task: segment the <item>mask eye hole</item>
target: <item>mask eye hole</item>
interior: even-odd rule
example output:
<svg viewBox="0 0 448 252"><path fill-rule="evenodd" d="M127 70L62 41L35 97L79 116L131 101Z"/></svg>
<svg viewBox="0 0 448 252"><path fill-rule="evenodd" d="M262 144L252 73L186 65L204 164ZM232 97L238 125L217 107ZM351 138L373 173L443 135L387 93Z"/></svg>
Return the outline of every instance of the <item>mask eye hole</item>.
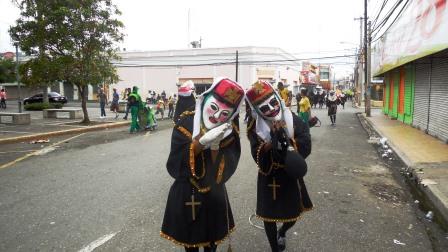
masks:
<svg viewBox="0 0 448 252"><path fill-rule="evenodd" d="M268 105L264 105L259 108L262 113L265 113L269 111L270 109Z"/></svg>
<svg viewBox="0 0 448 252"><path fill-rule="evenodd" d="M277 99L275 98L274 98L270 100L269 104L274 107L279 105L279 103Z"/></svg>
<svg viewBox="0 0 448 252"><path fill-rule="evenodd" d="M225 110L221 113L221 115L226 117L229 116L229 111Z"/></svg>
<svg viewBox="0 0 448 252"><path fill-rule="evenodd" d="M212 110L217 111L219 110L218 106L216 104L212 103L211 102L210 106Z"/></svg>

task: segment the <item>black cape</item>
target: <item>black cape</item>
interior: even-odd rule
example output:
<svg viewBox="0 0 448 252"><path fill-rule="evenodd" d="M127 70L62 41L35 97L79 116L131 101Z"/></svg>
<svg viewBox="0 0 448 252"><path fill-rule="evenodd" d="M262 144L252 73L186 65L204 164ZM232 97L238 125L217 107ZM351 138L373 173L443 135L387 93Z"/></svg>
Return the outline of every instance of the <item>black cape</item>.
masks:
<svg viewBox="0 0 448 252"><path fill-rule="evenodd" d="M264 142L256 133L256 122L253 118L248 125L248 136L251 146L252 155L259 169L257 184L257 205L256 214L258 218L268 222L289 222L296 221L300 216L303 211L311 210L313 205L308 194L303 177L297 179L288 175L285 170L285 160L278 160L272 156L272 150L264 152L262 148ZM296 146L299 152L294 154L299 155L298 159L305 159L311 152L311 137L309 131L309 127L299 118L293 112L294 140L289 143Z"/></svg>
<svg viewBox="0 0 448 252"><path fill-rule="evenodd" d="M194 176L190 166L191 162L190 155L191 136L194 115L190 112L187 116L181 117L173 129L170 154L167 163L168 172L175 180L170 189L162 225L161 236L179 245L187 247L200 247L207 246L213 243L218 244L225 239L235 226L225 186L225 182L232 176L236 169L239 161L241 149L239 136L238 117L234 120L233 125L234 129L232 133L221 141L219 153L214 164L212 162L210 149L205 150L194 158ZM192 194L196 203L201 202L195 208L195 215L193 220L193 210L191 205L185 205L192 202Z"/></svg>

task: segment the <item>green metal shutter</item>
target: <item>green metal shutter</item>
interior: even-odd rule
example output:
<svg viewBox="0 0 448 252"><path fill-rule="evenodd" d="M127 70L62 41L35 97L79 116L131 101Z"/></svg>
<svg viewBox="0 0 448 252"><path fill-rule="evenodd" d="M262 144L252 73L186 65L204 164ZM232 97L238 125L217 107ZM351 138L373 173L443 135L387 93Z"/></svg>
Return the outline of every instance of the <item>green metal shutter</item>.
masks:
<svg viewBox="0 0 448 252"><path fill-rule="evenodd" d="M396 118L398 117L398 113L399 93L400 77L399 70L394 70L390 73L392 73L392 77L394 80L394 85L393 109L391 114L390 112L391 117Z"/></svg>
<svg viewBox="0 0 448 252"><path fill-rule="evenodd" d="M405 66L405 86L404 107L404 123L408 124L412 124L413 116L414 93L415 73L415 69L413 64L409 64Z"/></svg>
<svg viewBox="0 0 448 252"><path fill-rule="evenodd" d="M384 90L383 90L385 93L385 98L383 102L383 110L384 114L389 114L389 106L390 88L390 82L389 84L390 73L385 73L384 84Z"/></svg>

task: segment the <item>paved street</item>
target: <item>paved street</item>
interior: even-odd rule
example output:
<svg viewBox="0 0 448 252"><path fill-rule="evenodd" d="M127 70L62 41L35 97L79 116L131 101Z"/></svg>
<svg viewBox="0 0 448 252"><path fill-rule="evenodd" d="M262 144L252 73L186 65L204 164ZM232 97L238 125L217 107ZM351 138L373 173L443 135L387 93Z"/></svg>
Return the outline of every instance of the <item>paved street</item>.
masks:
<svg viewBox="0 0 448 252"><path fill-rule="evenodd" d="M107 133L91 132L83 135L65 136L70 139L67 144L62 136L59 147L16 163L0 171L0 251L77 251L97 247L96 251L184 251L159 236L168 190L173 180L166 171L165 165L170 147L171 129L162 129L153 133L130 135L123 129ZM367 142L368 136L348 103L345 110L339 110L336 127L331 127L325 110L312 111L322 120L322 127L312 129L313 152L308 159L309 172L305 179L315 207L313 211L307 212L287 234L287 251L442 251L447 244L424 218L408 189L397 174L399 162L394 163L393 167L384 163L378 155L375 147ZM242 155L237 171L227 185L237 228L232 237L233 251L270 251L264 231L252 226L248 221L255 208L257 168L250 154L245 125L241 124ZM227 242L218 249L225 252ZM255 225L263 225L260 221L254 219Z"/></svg>

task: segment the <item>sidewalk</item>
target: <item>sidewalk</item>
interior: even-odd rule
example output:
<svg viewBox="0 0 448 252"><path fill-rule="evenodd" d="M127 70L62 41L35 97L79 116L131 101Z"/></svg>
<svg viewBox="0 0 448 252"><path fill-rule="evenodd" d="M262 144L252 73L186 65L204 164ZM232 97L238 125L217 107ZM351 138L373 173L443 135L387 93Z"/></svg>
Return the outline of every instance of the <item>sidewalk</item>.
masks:
<svg viewBox="0 0 448 252"><path fill-rule="evenodd" d="M99 118L99 108L88 108L89 117L93 124L87 126L78 124L82 120L80 119L73 120L68 118L68 115L61 113L60 118L54 119L44 119L42 111L24 111L31 114L31 125L24 125L0 124L0 144L19 142L47 138L60 135L70 134L118 127L126 126L130 123L121 118L125 115L121 114L116 120L114 114L106 110L107 117L102 119ZM7 111L1 110L0 112L17 112L17 107L8 107Z"/></svg>
<svg viewBox="0 0 448 252"><path fill-rule="evenodd" d="M427 198L430 202L437 210L447 224L448 222L448 145L437 139L421 131L399 121L390 119L379 110L372 110L372 117L366 117L363 115L366 120L379 135L388 139L388 144L410 169L413 175L417 178L418 184L418 188Z"/></svg>
<svg viewBox="0 0 448 252"><path fill-rule="evenodd" d="M98 130L120 127L127 127L130 123L130 113L128 116L128 120L123 120L125 113L119 113L119 117L115 119L115 113L110 111L106 106L106 118L100 118L100 112L99 104L90 104L87 108L90 120L92 125L79 125L80 119L73 120L68 118L68 114L59 113L57 119L43 119L43 111L22 111L31 115L31 125L14 125L6 123L0 124L0 144L20 142L38 139L48 139L49 137ZM0 112L18 112L18 107L16 103L9 101L6 110L1 109ZM76 103L69 103L63 108L80 108L82 104ZM158 123L167 122L162 124L170 124L171 120L163 120ZM165 115L169 114L167 109Z"/></svg>

